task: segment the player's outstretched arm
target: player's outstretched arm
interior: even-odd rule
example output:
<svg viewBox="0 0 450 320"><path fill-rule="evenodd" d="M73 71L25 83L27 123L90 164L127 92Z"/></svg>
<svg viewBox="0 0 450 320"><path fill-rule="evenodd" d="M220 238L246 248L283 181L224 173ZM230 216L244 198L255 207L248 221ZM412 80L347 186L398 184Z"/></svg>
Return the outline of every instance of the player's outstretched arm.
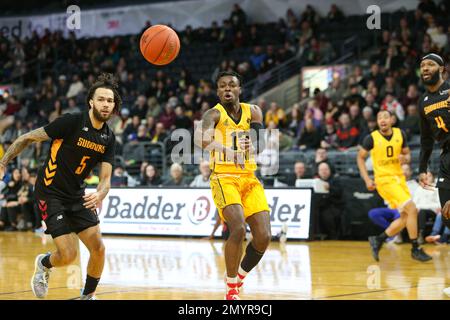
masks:
<svg viewBox="0 0 450 320"><path fill-rule="evenodd" d="M111 184L110 184L112 173L112 165L108 162L101 162L100 174L99 179L100 181L97 187L97 192L93 193L87 194L83 197L85 202L84 201L84 206L89 209L93 210L99 206L101 202L107 195L110 189Z"/></svg>
<svg viewBox="0 0 450 320"><path fill-rule="evenodd" d="M214 109L209 109L211 110L206 111L203 116L201 122L198 126L194 136L194 141L196 145L208 151L218 150L223 151L224 146L214 141L214 127L218 122L220 118L220 114L218 110Z"/></svg>
<svg viewBox="0 0 450 320"><path fill-rule="evenodd" d="M4 155L0 161L0 179L3 178L6 168L7 164L24 150L28 146L32 143L35 142L45 141L50 139L43 127L42 127L22 135L17 138L7 150Z"/></svg>
<svg viewBox="0 0 450 320"><path fill-rule="evenodd" d="M368 156L369 152L363 148L361 146L360 148L357 155L357 164L362 178L365 182L368 190L371 191L375 189L375 185L373 181L370 177L367 170L366 166L365 161Z"/></svg>

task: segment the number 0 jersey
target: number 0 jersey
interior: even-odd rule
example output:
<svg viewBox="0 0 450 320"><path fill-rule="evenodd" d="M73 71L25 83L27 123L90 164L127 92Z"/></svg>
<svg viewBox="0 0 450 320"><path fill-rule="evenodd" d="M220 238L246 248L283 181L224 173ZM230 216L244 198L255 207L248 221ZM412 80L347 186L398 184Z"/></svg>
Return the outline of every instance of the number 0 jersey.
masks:
<svg viewBox="0 0 450 320"><path fill-rule="evenodd" d="M241 109L241 115L240 119L236 121L231 117L223 106L219 102L214 108L220 112L220 118L218 123L216 124L214 134L214 140L223 145L234 150L242 150L239 146L238 140L245 135L250 137L251 109L250 104L240 103ZM210 167L214 173L225 173L234 174L253 173L257 167L253 153L245 153L242 151L243 156L245 159L245 170L239 167L237 168L232 160L228 161L223 153L215 151L211 152L210 161Z"/></svg>
<svg viewBox="0 0 450 320"><path fill-rule="evenodd" d="M387 137L382 135L378 129L374 131L364 139L362 147L370 152L373 165L375 180L376 181L382 178L391 177L403 177L403 173L400 162L399 157L403 148L407 147L406 141L406 137L403 131L398 128L392 128L393 133L391 137Z"/></svg>
<svg viewBox="0 0 450 320"><path fill-rule="evenodd" d="M67 114L60 117L43 128L52 140L50 150L43 167L41 167L38 173L35 190L36 195L42 198L50 197L54 197L62 200L73 201L79 200L84 194L85 185L84 180L95 166L100 162L114 163L114 157L115 137L113 133L106 123L103 126L100 130L95 129L91 123L88 112L76 114Z"/></svg>

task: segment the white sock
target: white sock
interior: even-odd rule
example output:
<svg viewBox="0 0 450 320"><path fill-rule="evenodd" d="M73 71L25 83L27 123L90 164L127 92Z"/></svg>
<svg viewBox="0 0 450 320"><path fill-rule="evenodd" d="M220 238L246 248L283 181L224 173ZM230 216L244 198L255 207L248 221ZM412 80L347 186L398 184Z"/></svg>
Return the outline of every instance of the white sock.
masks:
<svg viewBox="0 0 450 320"><path fill-rule="evenodd" d="M239 266L238 273L239 282L242 282L248 273L247 271L246 273L245 269L244 271L241 266Z"/></svg>
<svg viewBox="0 0 450 320"><path fill-rule="evenodd" d="M238 282L238 278L237 276L235 277L228 277L226 278L227 286L227 292L231 290L232 289L236 289L237 287Z"/></svg>

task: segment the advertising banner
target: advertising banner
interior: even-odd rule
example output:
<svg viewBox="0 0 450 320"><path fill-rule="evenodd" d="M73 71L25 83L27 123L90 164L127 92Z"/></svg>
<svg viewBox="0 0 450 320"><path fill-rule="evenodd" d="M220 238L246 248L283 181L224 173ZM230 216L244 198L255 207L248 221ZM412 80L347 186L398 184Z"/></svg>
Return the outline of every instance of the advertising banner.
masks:
<svg viewBox="0 0 450 320"><path fill-rule="evenodd" d="M210 189L148 189L112 188L103 202L99 212L102 233L109 234L156 235L193 236L209 236L216 221L216 211ZM311 207L311 189L266 189L265 192L270 209L271 226L272 234L277 235L284 224L287 228L287 239L308 239Z"/></svg>

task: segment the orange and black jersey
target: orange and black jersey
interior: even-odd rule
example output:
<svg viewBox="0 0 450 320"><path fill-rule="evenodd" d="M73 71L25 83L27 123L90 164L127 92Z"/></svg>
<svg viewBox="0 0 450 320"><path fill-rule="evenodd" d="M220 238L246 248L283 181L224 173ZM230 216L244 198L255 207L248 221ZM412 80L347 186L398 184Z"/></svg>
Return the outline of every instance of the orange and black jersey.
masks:
<svg viewBox="0 0 450 320"><path fill-rule="evenodd" d="M436 92L427 92L423 94L419 101L419 106L421 137L421 144L420 163L419 172L426 172L427 168L427 164L433 149L434 141L438 142L442 148L447 147L450 140L450 109L446 101L449 97L450 82L445 81Z"/></svg>
<svg viewBox="0 0 450 320"><path fill-rule="evenodd" d="M62 116L44 127L47 134L52 140L50 150L43 167L39 170L36 183L35 194L42 198L54 197L61 200L74 201L79 200L84 194L85 185L84 181L94 167L100 162L107 162L113 165L114 157L115 137L113 133L106 123L103 126L99 131L92 126L88 112L76 114L67 114Z"/></svg>

